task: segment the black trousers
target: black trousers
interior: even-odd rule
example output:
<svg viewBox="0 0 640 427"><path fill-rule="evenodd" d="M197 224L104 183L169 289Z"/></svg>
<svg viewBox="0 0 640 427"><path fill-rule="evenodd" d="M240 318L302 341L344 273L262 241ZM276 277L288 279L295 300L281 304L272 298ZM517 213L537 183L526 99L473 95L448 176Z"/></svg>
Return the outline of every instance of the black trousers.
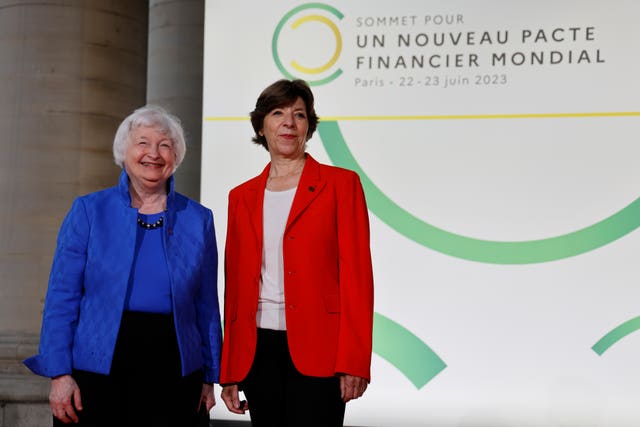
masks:
<svg viewBox="0 0 640 427"><path fill-rule="evenodd" d="M202 372L198 371L185 377L181 377L181 364L172 315L132 312L125 312L121 324L110 374L102 375L86 371L74 370L73 376L80 389L83 410L78 412L80 422L75 426L88 427L105 427L154 426L170 427L197 426L199 421L208 426L208 412L198 411L203 378ZM61 422L54 417L54 427L70 425Z"/></svg>
<svg viewBox="0 0 640 427"><path fill-rule="evenodd" d="M345 405L340 396L339 378L335 377L314 377L303 375L297 371L292 361L288 348L286 332L258 328L258 337L256 353L252 367L247 377L240 385L247 399L252 427L343 427Z"/></svg>

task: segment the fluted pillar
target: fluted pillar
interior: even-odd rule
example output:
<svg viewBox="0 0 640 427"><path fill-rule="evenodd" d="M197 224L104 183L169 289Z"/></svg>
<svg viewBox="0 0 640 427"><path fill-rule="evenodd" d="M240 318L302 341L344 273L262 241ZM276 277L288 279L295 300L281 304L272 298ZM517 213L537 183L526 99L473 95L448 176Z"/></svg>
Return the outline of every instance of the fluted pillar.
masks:
<svg viewBox="0 0 640 427"><path fill-rule="evenodd" d="M112 161L111 146L114 133L120 121L135 108L145 103L148 14L148 1L112 0L0 0L0 145L2 149L0 161L0 409L6 425L16 425L20 410L5 403L14 399L24 402L46 397L41 388L31 386L18 360L34 351L40 327L43 304L57 231L75 196L116 184L118 169Z"/></svg>
<svg viewBox="0 0 640 427"><path fill-rule="evenodd" d="M186 135L188 148L186 157L176 174L176 189L198 201L200 197L200 181L202 114L203 49L204 27L204 0L150 0L149 27L149 41L147 101L164 107L181 119Z"/></svg>

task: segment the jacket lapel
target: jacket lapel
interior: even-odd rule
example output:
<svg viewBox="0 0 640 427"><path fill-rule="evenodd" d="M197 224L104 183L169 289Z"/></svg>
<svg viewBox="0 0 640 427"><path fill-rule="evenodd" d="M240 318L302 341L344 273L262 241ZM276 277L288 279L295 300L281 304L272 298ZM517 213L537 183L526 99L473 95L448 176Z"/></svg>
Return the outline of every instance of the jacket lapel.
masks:
<svg viewBox="0 0 640 427"><path fill-rule="evenodd" d="M261 247L263 235L263 213L264 193L270 168L270 162L265 168L262 173L255 178L245 194L245 198L244 203L249 213L253 230Z"/></svg>
<svg viewBox="0 0 640 427"><path fill-rule="evenodd" d="M322 178L320 170L320 164L314 159L310 155L306 154L307 158L305 164L292 205L285 230L285 233L290 227L304 211L321 192L326 184L326 181Z"/></svg>

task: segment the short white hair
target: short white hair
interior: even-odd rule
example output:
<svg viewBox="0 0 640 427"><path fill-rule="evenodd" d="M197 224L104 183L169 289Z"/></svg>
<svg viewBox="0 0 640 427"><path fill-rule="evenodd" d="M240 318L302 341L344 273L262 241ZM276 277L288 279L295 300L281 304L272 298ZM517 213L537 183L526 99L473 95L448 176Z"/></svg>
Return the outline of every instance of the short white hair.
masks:
<svg viewBox="0 0 640 427"><path fill-rule="evenodd" d="M147 105L137 109L122 121L116 132L113 143L113 153L115 162L119 167L124 167L125 156L128 144L131 142L131 132L136 129L142 126L147 127L151 127L163 134L173 141L176 157L175 161L174 172L182 162L186 153L186 145L183 128L178 118L170 114L160 106L154 105Z"/></svg>

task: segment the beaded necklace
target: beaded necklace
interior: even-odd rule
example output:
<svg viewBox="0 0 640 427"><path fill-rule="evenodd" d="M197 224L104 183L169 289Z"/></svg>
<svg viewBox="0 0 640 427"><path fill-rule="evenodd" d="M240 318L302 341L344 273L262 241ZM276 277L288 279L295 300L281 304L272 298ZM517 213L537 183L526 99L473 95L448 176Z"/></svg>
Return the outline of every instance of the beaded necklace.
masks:
<svg viewBox="0 0 640 427"><path fill-rule="evenodd" d="M137 221L138 225L145 229L149 230L152 229L156 229L162 226L163 224L163 217L161 217L156 221L153 223L148 223L144 221L139 217L138 216Z"/></svg>

